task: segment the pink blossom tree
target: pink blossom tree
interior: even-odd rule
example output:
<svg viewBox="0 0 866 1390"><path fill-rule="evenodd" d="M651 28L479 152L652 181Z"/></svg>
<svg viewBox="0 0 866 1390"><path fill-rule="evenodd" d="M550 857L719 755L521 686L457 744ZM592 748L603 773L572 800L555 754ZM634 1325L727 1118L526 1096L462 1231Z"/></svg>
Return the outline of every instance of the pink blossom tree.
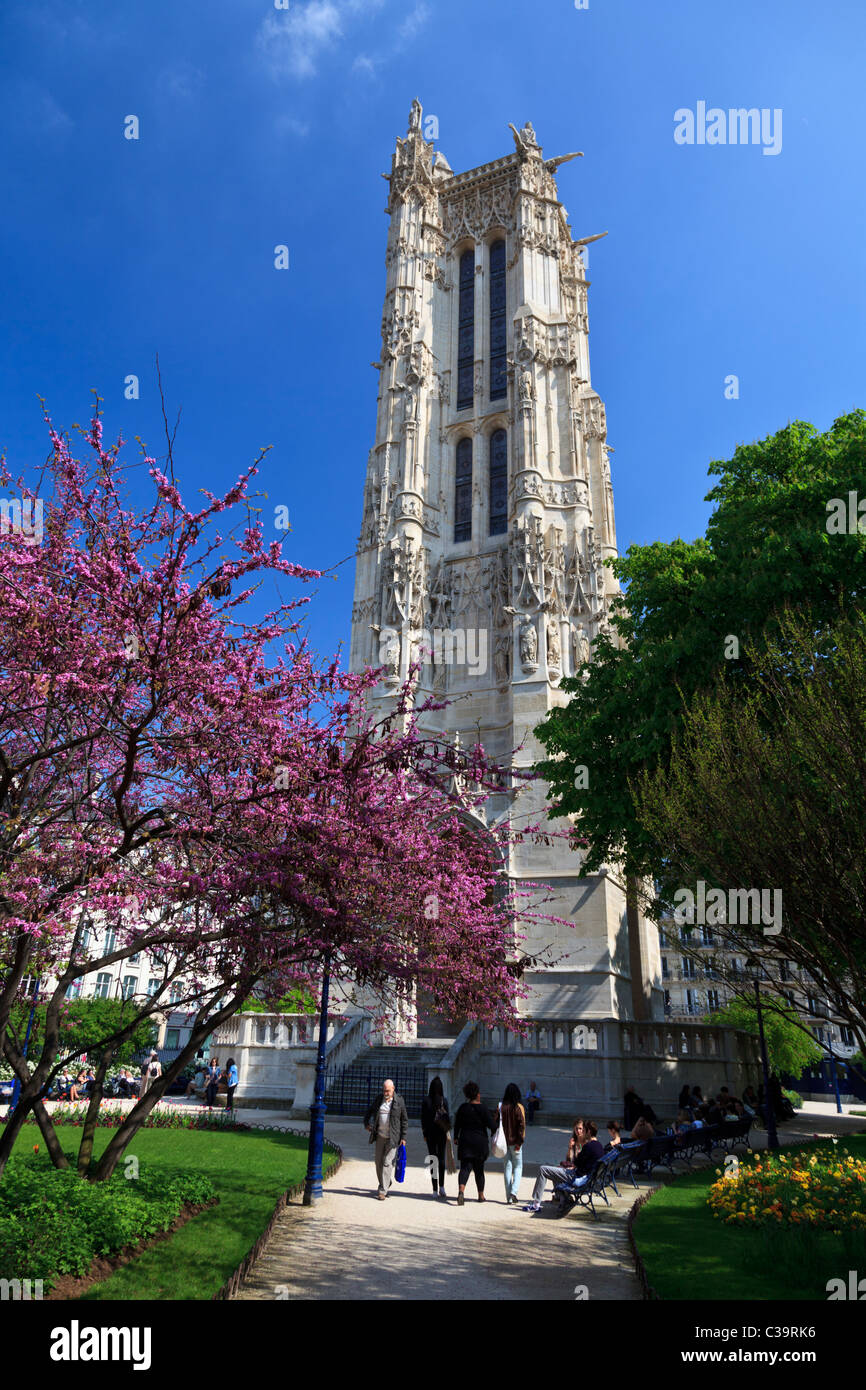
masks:
<svg viewBox="0 0 866 1390"><path fill-rule="evenodd" d="M0 540L0 1047L22 1085L19 1103L0 1137L0 1173L26 1117L34 1114L55 1164L67 1163L41 1098L65 1061L62 1021L65 1000L86 976L145 950L158 965L158 985L100 1045L102 1060L78 1155L79 1172L89 1174L99 1105L110 1054L142 1020L181 1006L194 1014L189 1042L115 1132L92 1176L107 1178L139 1126L211 1031L255 989L317 991L325 960L339 979L363 988L386 1009L421 982L444 1012L514 1023L517 992L513 967L521 920L540 911L532 884L521 899L502 874L510 831L474 832L471 805L502 784L480 747L461 756L461 776L475 788L468 799L453 786L453 749L419 732L425 708L413 709L410 680L391 719L375 723L363 701L377 674L352 675L316 661L299 635L299 597L258 619L249 616L255 588L267 574L307 583L321 573L292 564L251 518L249 491L260 457L227 493L190 512L176 484L170 446L165 472L145 455L154 494L147 508L132 507L119 442L106 448L98 408L85 435L86 464L53 427L42 539L7 533ZM28 977L46 984L43 1042L37 1055L27 1060L10 1016ZM244 522L220 534L223 517L240 512ZM36 504L36 494L18 480L22 497Z"/></svg>

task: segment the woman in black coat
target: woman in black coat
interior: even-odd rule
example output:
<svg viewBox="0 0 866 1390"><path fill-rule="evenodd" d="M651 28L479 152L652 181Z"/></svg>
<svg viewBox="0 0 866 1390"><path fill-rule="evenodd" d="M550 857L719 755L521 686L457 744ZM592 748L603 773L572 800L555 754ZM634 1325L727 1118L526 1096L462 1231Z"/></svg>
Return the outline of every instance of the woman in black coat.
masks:
<svg viewBox="0 0 866 1390"><path fill-rule="evenodd" d="M440 1078L436 1077L431 1081L428 1094L422 1101L421 1110L421 1126L427 1149L428 1155L433 1155L438 1161L438 1181L435 1166L431 1168L431 1174L433 1193L447 1200L444 1189L446 1141L451 1128L451 1121Z"/></svg>
<svg viewBox="0 0 866 1390"><path fill-rule="evenodd" d="M468 1082L463 1089L466 1100L459 1108L455 1117L454 1134L460 1166L458 1178L458 1205L464 1205L465 1187L470 1171L474 1172L479 1202L485 1201L484 1192L485 1181L484 1164L489 1154L488 1132L495 1133L498 1123L498 1115L495 1119L481 1102L480 1089L476 1082Z"/></svg>

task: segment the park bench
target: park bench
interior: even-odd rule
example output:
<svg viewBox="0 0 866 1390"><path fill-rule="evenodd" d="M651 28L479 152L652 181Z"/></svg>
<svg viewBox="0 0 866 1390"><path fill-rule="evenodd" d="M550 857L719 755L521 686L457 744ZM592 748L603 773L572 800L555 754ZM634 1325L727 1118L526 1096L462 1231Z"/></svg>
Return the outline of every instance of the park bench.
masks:
<svg viewBox="0 0 866 1390"><path fill-rule="evenodd" d="M618 1196L620 1195L616 1182L617 1177L626 1177L630 1179L634 1187L638 1186L634 1174L634 1167L645 1157L646 1141L630 1141L617 1146L612 1152L615 1156L615 1160L612 1164L610 1170L610 1184Z"/></svg>
<svg viewBox="0 0 866 1390"><path fill-rule="evenodd" d="M730 1154L739 1143L751 1148L750 1130L752 1123L752 1116L745 1116L733 1122L728 1122L718 1127L719 1131L718 1146L724 1148Z"/></svg>
<svg viewBox="0 0 866 1390"><path fill-rule="evenodd" d="M619 1154L614 1150L602 1156L585 1177L573 1178L555 1185L555 1192L558 1194L562 1210L571 1205L587 1206L591 1210L593 1217L597 1219L594 1203L594 1197L600 1197L609 1205L605 1190L608 1185L612 1185L612 1168Z"/></svg>

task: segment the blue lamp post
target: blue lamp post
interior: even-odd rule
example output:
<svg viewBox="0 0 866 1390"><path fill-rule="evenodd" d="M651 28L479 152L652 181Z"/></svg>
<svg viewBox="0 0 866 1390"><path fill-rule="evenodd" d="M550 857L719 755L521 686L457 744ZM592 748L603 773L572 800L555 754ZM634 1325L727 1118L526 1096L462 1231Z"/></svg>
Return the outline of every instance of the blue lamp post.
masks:
<svg viewBox="0 0 866 1390"><path fill-rule="evenodd" d="M328 1005L330 978L330 951L325 954L319 1024L319 1031L314 1096L310 1111L311 1118L308 1149L308 1163L303 1200L303 1205L312 1205L322 1198L322 1168L324 1137L325 1097L325 1062L328 1022Z"/></svg>
<svg viewBox="0 0 866 1390"><path fill-rule="evenodd" d="M37 981L34 991L22 1053L23 1060L27 1058L29 1044L36 1007L38 1001L40 981ZM13 1088L11 1102L9 1107L8 1116L12 1115L19 1098L21 1086L20 1080L16 1076L13 1081Z"/></svg>

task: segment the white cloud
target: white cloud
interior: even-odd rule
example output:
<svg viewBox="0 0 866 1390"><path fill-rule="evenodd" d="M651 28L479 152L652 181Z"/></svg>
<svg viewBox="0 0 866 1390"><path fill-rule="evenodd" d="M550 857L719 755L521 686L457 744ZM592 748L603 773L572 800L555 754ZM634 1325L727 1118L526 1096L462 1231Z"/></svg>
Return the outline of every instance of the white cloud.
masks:
<svg viewBox="0 0 866 1390"><path fill-rule="evenodd" d="M200 69L185 61L181 61L162 70L159 75L158 82L161 89L171 96L180 100L189 101L193 99L198 95L204 80L204 76Z"/></svg>
<svg viewBox="0 0 866 1390"><path fill-rule="evenodd" d="M286 113L279 113L274 121L274 129L277 134L302 138L308 135L310 128L309 123Z"/></svg>
<svg viewBox="0 0 866 1390"><path fill-rule="evenodd" d="M330 0L311 0L305 7L267 16L261 23L257 36L257 44L274 76L288 75L303 78L314 76L320 56L340 39L343 33L340 9Z"/></svg>
<svg viewBox="0 0 866 1390"><path fill-rule="evenodd" d="M399 26L398 31L398 38L404 42L411 42L430 17L430 11L428 5L421 0Z"/></svg>
<svg viewBox="0 0 866 1390"><path fill-rule="evenodd" d="M346 29L355 29L370 21L384 9L387 0L308 0L305 4L268 15L262 20L257 33L257 47L272 76L305 79L315 76L321 59L344 38ZM392 42L383 44L383 49L357 53L352 63L352 70L367 76L373 75L382 64L412 42L430 17L431 10L425 0L418 0L407 14L402 3L403 18L386 32Z"/></svg>

